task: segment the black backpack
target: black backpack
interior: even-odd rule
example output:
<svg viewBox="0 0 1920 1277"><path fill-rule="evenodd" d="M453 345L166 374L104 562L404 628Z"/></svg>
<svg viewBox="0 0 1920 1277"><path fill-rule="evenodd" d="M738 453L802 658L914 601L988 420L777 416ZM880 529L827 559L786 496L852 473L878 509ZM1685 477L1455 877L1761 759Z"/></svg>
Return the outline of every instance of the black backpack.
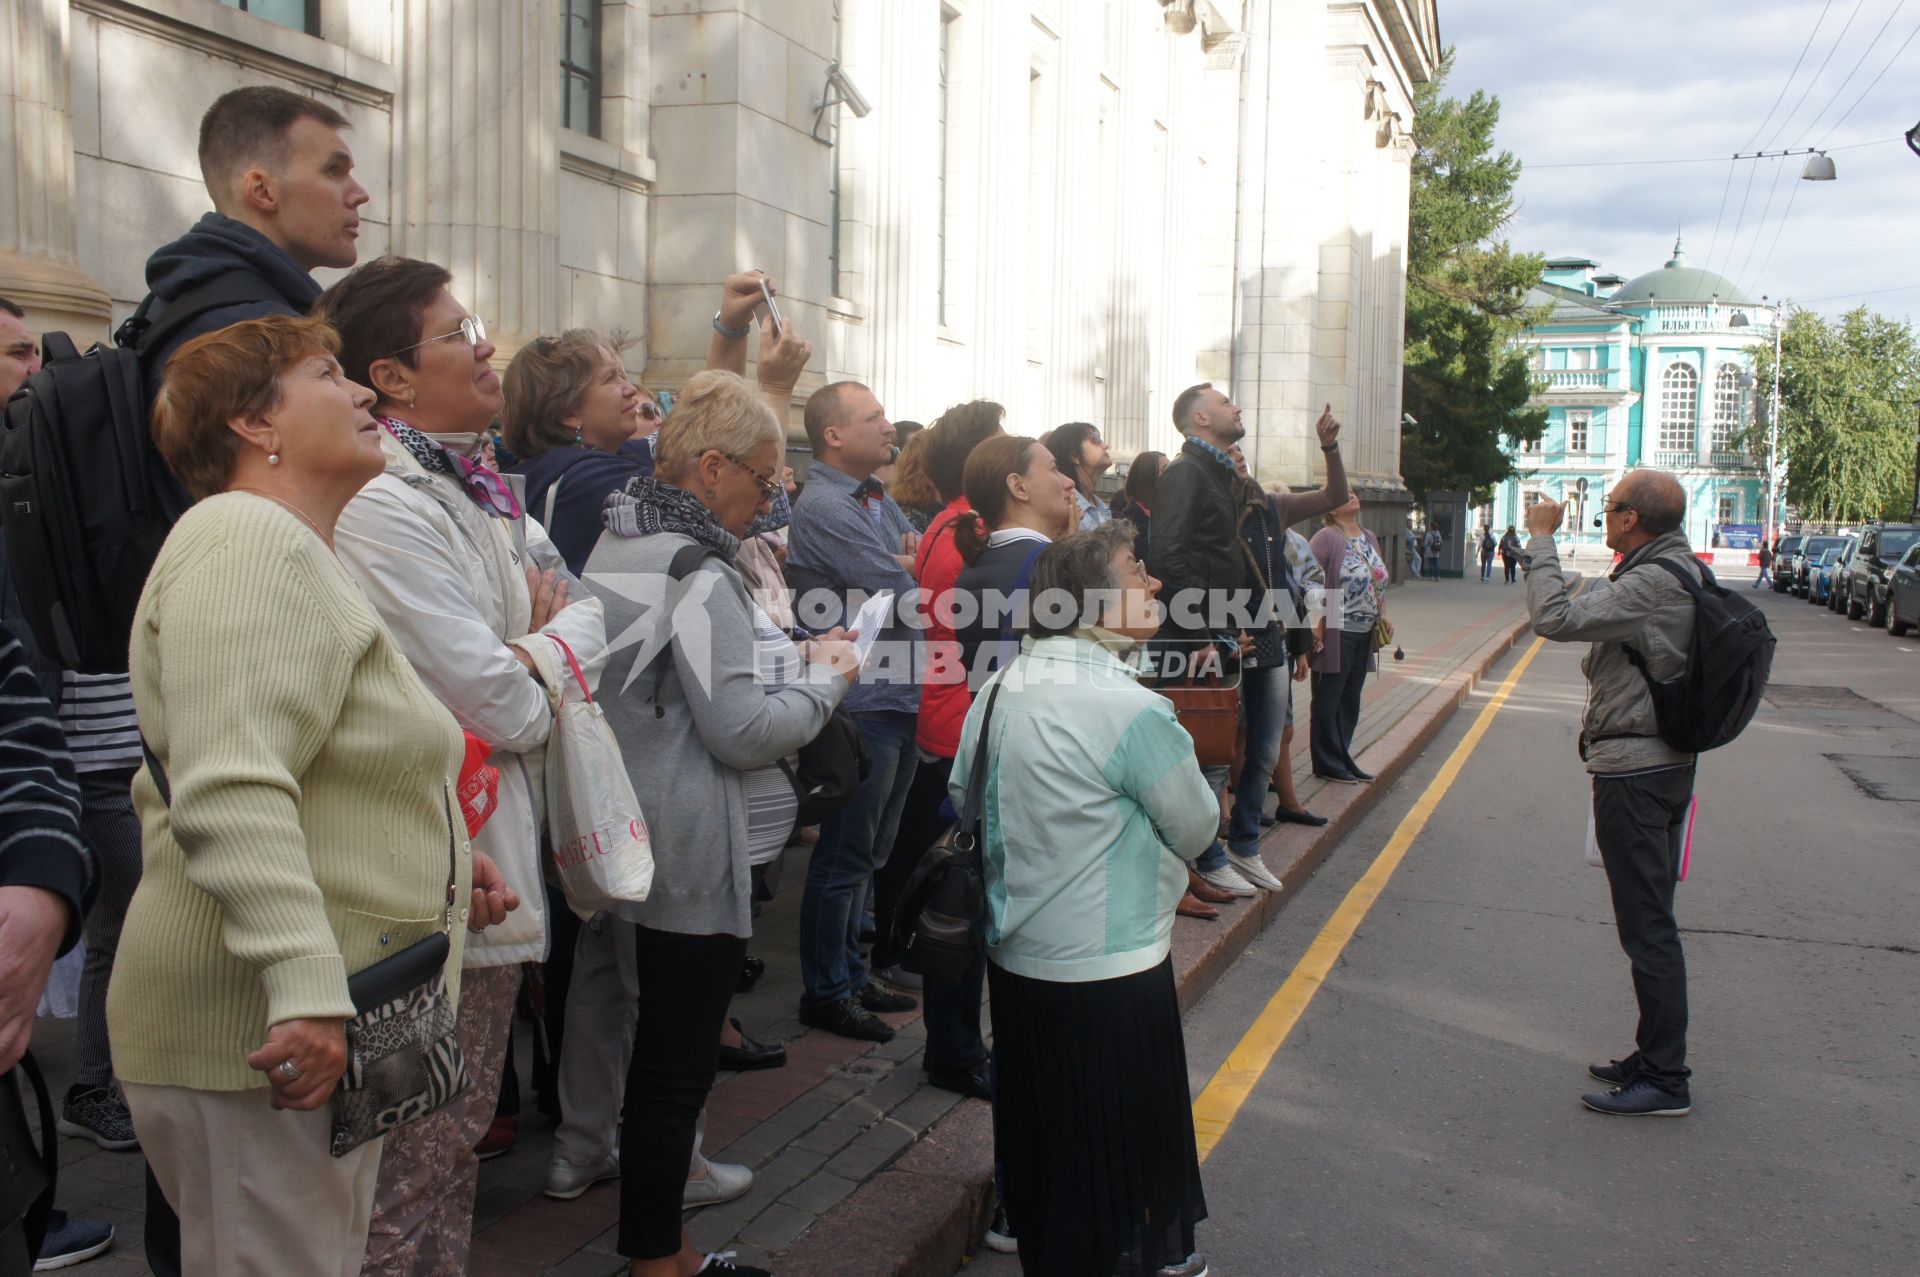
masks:
<svg viewBox="0 0 1920 1277"><path fill-rule="evenodd" d="M959 984L983 945L980 925L986 913L982 839L983 810L991 718L1003 679L996 678L991 687L977 737L967 786L957 823L927 850L903 886L890 941L906 969L932 981Z"/></svg>
<svg viewBox="0 0 1920 1277"><path fill-rule="evenodd" d="M191 502L152 443L144 362L196 318L215 309L256 301L285 301L264 279L233 272L187 292L149 319L155 301L150 295L116 334L114 345L96 344L83 355L64 332L43 334L44 366L7 400L0 440L0 514L20 605L40 649L68 670L92 674L126 672L133 618L147 575L170 529Z"/></svg>
<svg viewBox="0 0 1920 1277"><path fill-rule="evenodd" d="M1666 683L1654 682L1642 655L1632 647L1624 648L1629 659L1645 678L1654 706L1662 740L1678 751L1696 754L1723 746L1741 733L1756 713L1769 677L1777 642L1761 610L1750 600L1720 586L1704 563L1699 565L1703 580L1698 582L1679 564L1664 557L1650 561L1674 575L1695 602L1695 624L1685 674Z"/></svg>
<svg viewBox="0 0 1920 1277"><path fill-rule="evenodd" d="M844 706L837 706L818 736L797 751L795 766L782 759L777 762L795 792L797 801L796 823L800 826L814 825L848 806L871 771L872 761L856 723ZM670 579L682 582L712 550L695 543L678 549L668 567ZM658 701L667 666L665 644L655 652L654 701L657 715L665 714Z"/></svg>

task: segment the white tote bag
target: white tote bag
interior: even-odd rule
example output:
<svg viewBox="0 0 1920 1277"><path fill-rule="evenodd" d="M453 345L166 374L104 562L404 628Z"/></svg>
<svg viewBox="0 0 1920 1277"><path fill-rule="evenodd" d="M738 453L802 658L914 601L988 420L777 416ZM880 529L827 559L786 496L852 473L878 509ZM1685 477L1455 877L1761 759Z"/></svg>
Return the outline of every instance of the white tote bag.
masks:
<svg viewBox="0 0 1920 1277"><path fill-rule="evenodd" d="M558 696L546 757L546 800L556 868L569 906L584 919L618 904L645 900L650 889L654 870L648 831L616 739L589 690L582 670L566 642L549 634L562 651L575 679Z"/></svg>

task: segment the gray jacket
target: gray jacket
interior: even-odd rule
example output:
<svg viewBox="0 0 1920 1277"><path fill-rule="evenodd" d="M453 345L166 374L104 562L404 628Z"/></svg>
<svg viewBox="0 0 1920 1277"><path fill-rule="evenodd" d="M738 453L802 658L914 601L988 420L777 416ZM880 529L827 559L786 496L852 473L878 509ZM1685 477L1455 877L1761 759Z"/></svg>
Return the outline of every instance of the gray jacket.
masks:
<svg viewBox="0 0 1920 1277"><path fill-rule="evenodd" d="M1660 536L1633 554L1606 579L1597 581L1576 598L1570 596L1552 536L1534 536L1527 546L1526 598L1535 634L1556 641L1587 641L1593 644L1581 665L1590 689L1581 724L1580 750L1589 773L1616 774L1690 763L1696 756L1677 752L1660 739L1654 707L1643 676L1626 655L1628 645L1642 654L1655 681L1665 682L1684 674L1695 621L1694 603L1683 587L1665 569L1646 565L1655 557L1674 558L1700 579L1699 565L1683 533L1676 531Z"/></svg>
<svg viewBox="0 0 1920 1277"><path fill-rule="evenodd" d="M667 573L674 554L691 539L672 533L630 538L604 532L584 567L583 583L604 605L610 653L599 686L603 710L618 742L651 836L655 873L648 900L614 910L621 917L657 930L686 934L750 936L750 872L743 773L772 764L813 740L847 692L847 682L824 666L808 665L795 683L771 686L758 677L752 612L741 576L731 567L710 555L681 583L671 583ZM653 668L652 655L670 635L672 655Z"/></svg>

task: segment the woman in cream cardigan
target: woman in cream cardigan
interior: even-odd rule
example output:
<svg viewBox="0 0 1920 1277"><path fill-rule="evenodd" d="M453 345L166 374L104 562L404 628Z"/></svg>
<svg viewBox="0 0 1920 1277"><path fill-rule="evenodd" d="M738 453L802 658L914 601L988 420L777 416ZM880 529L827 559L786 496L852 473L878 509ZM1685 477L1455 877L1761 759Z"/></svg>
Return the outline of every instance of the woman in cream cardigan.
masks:
<svg viewBox="0 0 1920 1277"><path fill-rule="evenodd" d="M451 789L462 758L463 738L332 553L333 526L343 506L383 465L365 390L343 378L330 329L313 320L278 317L245 322L191 341L172 358L154 412L154 440L197 503L172 531L151 571L136 614L129 660L140 725L172 792L164 802L151 769L136 774L133 796L143 824L144 875L130 907L107 1006L119 1075L153 1172L182 1221L183 1271L220 1277L268 1273L342 1277L359 1271L383 1140L329 1157L327 1102L344 1070L348 975L442 929L450 871L469 927L499 921L516 902L490 863L456 834ZM465 928L454 927L450 978L456 976Z"/></svg>

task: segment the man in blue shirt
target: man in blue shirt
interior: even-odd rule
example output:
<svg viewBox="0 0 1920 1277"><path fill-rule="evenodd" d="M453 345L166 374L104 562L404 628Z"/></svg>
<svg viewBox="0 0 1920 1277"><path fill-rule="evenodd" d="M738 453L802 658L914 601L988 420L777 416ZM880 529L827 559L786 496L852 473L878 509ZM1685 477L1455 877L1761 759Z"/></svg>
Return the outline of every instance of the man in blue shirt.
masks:
<svg viewBox="0 0 1920 1277"><path fill-rule="evenodd" d="M911 1010L915 1001L873 986L860 947L875 872L891 847L917 764L916 725L920 693L915 673L917 643L913 629L900 621L899 603L916 587L911 571L918 536L875 473L891 459L895 431L875 395L857 382L827 384L808 400L804 420L814 459L792 514L787 572L802 624L816 628L852 622L862 597L892 592L897 606L861 679L843 703L858 725L873 766L849 806L824 821L809 867L801 908L802 1022L848 1037L874 1041L889 1041L895 1032L872 1013Z"/></svg>

